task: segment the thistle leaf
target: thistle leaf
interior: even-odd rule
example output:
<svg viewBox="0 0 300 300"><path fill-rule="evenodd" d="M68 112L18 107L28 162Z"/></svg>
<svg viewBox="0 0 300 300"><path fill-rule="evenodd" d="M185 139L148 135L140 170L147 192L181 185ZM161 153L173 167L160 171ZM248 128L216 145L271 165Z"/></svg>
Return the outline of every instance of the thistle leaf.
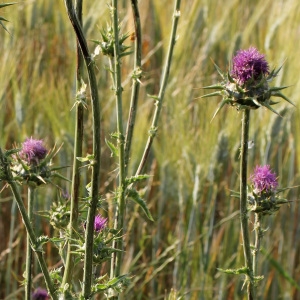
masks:
<svg viewBox="0 0 300 300"><path fill-rule="evenodd" d="M201 89L211 89L224 90L224 86L219 84L215 84L217 85L212 85L204 87L201 87Z"/></svg>
<svg viewBox="0 0 300 300"><path fill-rule="evenodd" d="M275 92L277 93L271 93L272 96L277 97L281 97L282 98L292 105L295 106L295 104L285 96L281 93L279 92Z"/></svg>
<svg viewBox="0 0 300 300"><path fill-rule="evenodd" d="M151 176L149 175L145 174L143 175L133 176L128 178L127 177L125 181L127 186L128 186L133 183L141 181L149 178Z"/></svg>
<svg viewBox="0 0 300 300"><path fill-rule="evenodd" d="M216 64L212 59L211 59L217 71L220 75L222 78L223 79L225 79L224 73L222 71Z"/></svg>
<svg viewBox="0 0 300 300"><path fill-rule="evenodd" d="M287 88L290 86L284 86L280 87L272 87L268 90L271 92L274 92L282 90Z"/></svg>
<svg viewBox="0 0 300 300"><path fill-rule="evenodd" d="M228 79L231 83L235 83L234 79L232 78L228 70L227 75Z"/></svg>
<svg viewBox="0 0 300 300"><path fill-rule="evenodd" d="M1 8L12 5L18 3L16 2L11 2L13 3L8 3L0 4L0 8Z"/></svg>
<svg viewBox="0 0 300 300"><path fill-rule="evenodd" d="M205 98L215 96L222 96L221 92L212 92L214 93L207 94L200 97L198 98Z"/></svg>
<svg viewBox="0 0 300 300"><path fill-rule="evenodd" d="M211 120L210 122L214 121L213 120L221 109L222 109L224 105L230 103L230 100L229 99L225 99L221 101Z"/></svg>
<svg viewBox="0 0 300 300"><path fill-rule="evenodd" d="M109 140L105 139L105 141L107 145L111 151L111 157L118 157L119 155L119 151L117 147L112 143Z"/></svg>
<svg viewBox="0 0 300 300"><path fill-rule="evenodd" d="M148 208L146 203L145 202L140 196L138 192L134 189L128 189L127 191L128 195L131 199L132 200L136 203L141 207L148 218L149 220L154 221L154 220Z"/></svg>
<svg viewBox="0 0 300 300"><path fill-rule="evenodd" d="M218 271L228 274L238 275L243 274L248 274L249 272L248 268L246 267L241 267L243 268L233 269L225 269L217 268Z"/></svg>
<svg viewBox="0 0 300 300"><path fill-rule="evenodd" d="M261 104L277 115L281 117L282 117L279 113L272 108L268 103L264 102L261 103Z"/></svg>
<svg viewBox="0 0 300 300"><path fill-rule="evenodd" d="M1 20L0 19L0 24L3 28L3 29L9 33L9 32Z"/></svg>

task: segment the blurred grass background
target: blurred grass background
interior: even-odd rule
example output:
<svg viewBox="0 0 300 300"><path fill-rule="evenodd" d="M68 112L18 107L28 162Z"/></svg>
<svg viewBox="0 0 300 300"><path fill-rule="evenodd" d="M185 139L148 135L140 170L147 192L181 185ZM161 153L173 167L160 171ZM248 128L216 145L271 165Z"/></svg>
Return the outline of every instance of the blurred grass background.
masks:
<svg viewBox="0 0 300 300"><path fill-rule="evenodd" d="M150 223L132 203L128 202L126 246L123 272L132 274L132 283L125 292L124 299L245 299L245 291L241 291L244 278L221 274L216 268L235 268L243 265L238 209L239 201L230 196L230 190L238 190L238 164L241 114L226 106L212 122L210 122L220 98L198 99L203 93L200 87L215 83L220 79L215 72L211 58L225 71L237 49L254 46L264 53L272 68L285 64L274 85L292 85L284 92L296 105L296 109L282 101L275 107L284 117L279 117L263 109L252 112L250 134L256 145L250 150L249 172L258 164L270 164L279 177L281 187L299 185L300 128L299 123L299 57L300 5L297 0L276 1L266 0L183 0L178 38L158 134L146 170L153 176L146 186L146 200L156 223ZM54 164L59 165L70 165L72 161L74 117L75 67L75 40L71 26L67 18L63 1L27 0L2 10L0 14L11 21L7 25L10 35L2 31L0 37L0 146L7 149L21 143L28 136L43 139L49 148L64 143ZM281 208L278 214L264 219L264 226L269 228L262 242L264 250L260 257L260 274L266 276L258 288L258 299L300 299L300 258L299 189L295 188L286 194L292 204ZM145 75L141 92L130 169L133 174L137 167L146 141L154 104L147 94L157 94L172 21L173 3L168 0L140 0L140 11L143 27L143 54ZM4 190L0 196L0 299L22 299L22 288L19 283L23 278L25 234L20 218L8 190ZM103 140L116 130L115 105L105 58L98 57L96 61L102 112ZM110 20L106 1L84 0L84 29L88 39L100 39L99 30ZM114 187L116 163L103 142L101 193L109 200ZM124 99L124 120L126 120L129 105L132 65L132 58L127 58L123 63ZM56 188L40 188L36 210L48 209L57 198ZM120 1L121 8L122 31L133 32L133 26L129 1ZM86 152L91 152L90 103L86 118L84 147ZM54 234L46 220L36 217L36 227L40 234ZM46 250L48 263L52 266L58 263L57 253L49 245ZM34 286L43 285L42 278L36 276ZM65 183L56 183L65 188L69 188ZM70 177L70 168L63 174Z"/></svg>

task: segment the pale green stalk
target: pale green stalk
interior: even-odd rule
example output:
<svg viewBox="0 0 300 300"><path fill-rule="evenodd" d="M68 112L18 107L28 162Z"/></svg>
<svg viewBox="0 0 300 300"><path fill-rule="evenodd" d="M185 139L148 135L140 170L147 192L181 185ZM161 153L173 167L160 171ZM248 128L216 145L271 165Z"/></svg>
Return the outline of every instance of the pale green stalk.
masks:
<svg viewBox="0 0 300 300"><path fill-rule="evenodd" d="M255 243L253 251L253 276L257 276L258 257L259 251L260 253L261 240L263 236L263 231L261 227L262 215L259 213L255 213L255 221L254 225L255 235Z"/></svg>
<svg viewBox="0 0 300 300"><path fill-rule="evenodd" d="M248 270L247 279L248 280L247 285L248 300L255 300L255 293L253 277L251 250L249 234L248 220L247 199L247 176L248 154L249 125L250 119L250 109L244 109L243 112L242 124L241 145L240 170L240 213L241 225L245 263Z"/></svg>
<svg viewBox="0 0 300 300"><path fill-rule="evenodd" d="M86 227L85 238L84 274L82 296L86 299L90 299L91 294L93 262L94 220L96 212L98 201L99 182L100 174L101 145L100 126L100 104L98 96L97 83L95 72L94 62L89 52L88 46L74 8L71 0L65 0L66 9L70 20L77 37L78 42L80 46L85 63L88 74L90 91L92 104L93 126L93 155L94 157L91 162L92 171L91 188L91 198L89 204Z"/></svg>
<svg viewBox="0 0 300 300"><path fill-rule="evenodd" d="M167 56L163 74L160 88L159 93L156 100L156 107L151 127L149 131L149 136L145 148L141 161L137 170L136 175L141 174L146 162L151 149L152 143L156 135L158 128L158 123L161 110L166 89L172 60L174 47L176 42L177 29L180 15L180 6L181 0L175 0L175 6L174 10L172 27L170 39Z"/></svg>
<svg viewBox="0 0 300 300"><path fill-rule="evenodd" d="M66 259L64 275L62 283L62 288L67 284L71 284L72 275L74 266L74 254L71 252L74 251L72 245L72 241L75 237L75 233L77 228L78 216L78 208L81 182L80 177L80 171L81 163L76 157L82 157L83 129L84 127L84 105L80 100L76 104L75 130L73 163L72 184L71 201L70 214L69 233L70 241L68 242L67 255ZM82 76L84 63L79 44L77 43L77 63L76 78L77 92L80 88L82 83ZM81 25L82 23L82 0L77 0L75 3L75 8L76 14Z"/></svg>
<svg viewBox="0 0 300 300"><path fill-rule="evenodd" d="M125 145L125 171L127 175L131 146L132 139L134 128L137 108L139 91L140 89L140 79L142 74L141 69L142 42L142 36L141 29L140 16L138 6L138 0L131 0L131 3L133 15L135 31L135 41L134 62L133 81L131 99L130 106L129 115L126 132Z"/></svg>
<svg viewBox="0 0 300 300"><path fill-rule="evenodd" d="M10 227L9 240L8 247L10 250L9 254L8 255L5 282L6 280L6 294L8 295L10 294L11 278L11 270L13 259L12 253L13 253L12 249L13 245L13 239L14 231L16 216L16 206L17 206L15 201L12 202L11 211L11 222Z"/></svg>
<svg viewBox="0 0 300 300"><path fill-rule="evenodd" d="M27 241L26 256L26 260L25 281L25 300L31 300L31 295L32 275L32 252L31 248L29 235L27 233ZM32 226L33 218L33 214L34 194L35 188L31 186L28 186L28 205L27 212L29 220Z"/></svg>
<svg viewBox="0 0 300 300"><path fill-rule="evenodd" d="M41 270L44 276L45 282L49 293L53 300L58 300L53 283L50 276L46 263L44 259L43 252L39 244L36 236L28 216L17 184L14 180L10 168L9 163L5 157L0 147L0 163L6 179L13 193L14 197L16 201L26 229L31 245L32 249L35 253L37 257Z"/></svg>
<svg viewBox="0 0 300 300"><path fill-rule="evenodd" d="M123 130L122 109L122 95L121 72L121 59L119 45L119 37L118 14L118 0L112 0L112 7L111 7L113 23L114 39L114 63L113 67L114 81L114 86L116 98L117 122L118 147L119 151L119 178L117 196L118 203L117 206L116 211L114 228L118 230L121 237L123 234L124 221L125 213L125 194L126 190L125 181L126 177L125 170L125 151L124 147L125 139ZM111 267L111 272L110 274L111 278L120 275L122 255L122 251L117 251L119 252L113 254L112 258ZM123 238L115 240L114 239L113 248L118 249L123 249Z"/></svg>

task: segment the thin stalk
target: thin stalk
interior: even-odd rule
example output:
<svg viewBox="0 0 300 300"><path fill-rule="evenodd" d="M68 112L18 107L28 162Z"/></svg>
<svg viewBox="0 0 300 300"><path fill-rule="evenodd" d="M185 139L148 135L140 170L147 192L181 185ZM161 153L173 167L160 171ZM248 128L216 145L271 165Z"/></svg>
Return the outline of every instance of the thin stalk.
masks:
<svg viewBox="0 0 300 300"><path fill-rule="evenodd" d="M11 189L18 206L21 215L31 244L32 249L35 253L37 257L41 270L44 276L45 282L49 293L53 300L58 300L57 296L55 292L55 289L45 262L42 249L39 248L39 244L36 236L28 216L17 184L14 180L10 169L9 164L3 153L0 147L0 160L1 168L9 185Z"/></svg>
<svg viewBox="0 0 300 300"><path fill-rule="evenodd" d="M15 201L12 202L11 211L11 220L9 238L8 249L10 249L8 256L7 262L6 275L6 280L5 278L6 286L6 295L9 295L10 293L11 281L11 270L13 258L13 250L12 252L13 244L13 234L15 225L16 215L16 209L17 205Z"/></svg>
<svg viewBox="0 0 300 300"><path fill-rule="evenodd" d="M130 104L129 115L126 132L125 145L125 171L127 175L131 146L137 110L138 98L140 87L141 69L142 44L141 24L140 20L140 16L138 6L138 0L131 0L132 11L133 15L135 31L135 43L134 60L134 64L133 81L131 99Z"/></svg>
<svg viewBox="0 0 300 300"><path fill-rule="evenodd" d="M158 128L158 123L165 93L169 75L173 54L174 47L176 42L176 38L177 30L180 14L180 8L181 0L175 0L175 4L173 18L171 34L170 39L166 61L163 74L160 88L159 93L156 100L156 107L151 127L149 131L149 135L144 151L141 161L137 170L136 175L141 174L147 160L152 144L157 132Z"/></svg>
<svg viewBox="0 0 300 300"><path fill-rule="evenodd" d="M71 0L65 0L65 4L68 15L69 18L77 37L78 42L80 46L88 74L90 91L92 104L93 126L93 154L94 158L91 162L92 171L91 188L91 197L88 211L85 236L85 246L84 269L83 287L82 296L86 299L90 299L93 274L93 262L94 222L98 201L98 196L100 173L101 146L100 129L100 102L98 96L97 82L95 72L94 62L89 52L88 46L74 8Z"/></svg>
<svg viewBox="0 0 300 300"><path fill-rule="evenodd" d="M255 243L253 253L253 276L257 276L258 257L260 249L261 244L261 240L263 236L263 231L261 227L262 215L259 213L255 213L255 221L254 225L255 235Z"/></svg>
<svg viewBox="0 0 300 300"><path fill-rule="evenodd" d="M248 284L247 286L248 300L255 300L255 294L253 276L252 262L250 242L249 233L248 221L247 200L247 176L248 154L248 146L249 132L250 112L249 108L248 109L243 110L242 126L241 143L240 173L240 210L241 226L243 243L243 247L246 266L248 269Z"/></svg>
<svg viewBox="0 0 300 300"><path fill-rule="evenodd" d="M27 233L27 238L26 243L27 241L26 252L26 262L25 279L26 283L25 284L25 300L31 300L31 295L32 275L32 252L31 248L29 235ZM33 218L33 214L34 194L35 188L31 186L28 186L28 203L27 212L29 220L32 226Z"/></svg>
<svg viewBox="0 0 300 300"><path fill-rule="evenodd" d="M112 0L112 16L113 20L114 42L114 63L113 67L114 81L114 85L116 97L117 123L118 144L119 156L119 170L118 195L118 202L116 211L114 228L118 230L121 237L123 234L124 221L125 213L125 191L126 193L125 180L126 176L125 171L125 152L124 145L125 141L123 129L122 106L122 96L121 73L121 59L119 45L119 37L118 14L118 0ZM121 268L122 253L123 252L119 251L113 254L111 265L111 272L110 274L111 278L115 276L119 276ZM114 240L113 247L117 249L123 249L123 238Z"/></svg>
<svg viewBox="0 0 300 300"><path fill-rule="evenodd" d="M76 107L74 149L73 163L72 182L71 203L70 212L69 235L71 241L75 238L75 233L77 228L78 216L78 209L81 183L80 172L81 163L76 157L82 157L83 129L84 129L84 106L82 102L78 100ZM71 284L71 280L74 266L74 254L72 253L74 250L72 246L72 242L68 243L66 261L64 275L62 283L62 287L64 287L66 283ZM82 76L84 63L79 44L77 43L77 61L76 80L77 92L80 88L82 83ZM80 24L82 24L82 0L77 0L75 3L75 10Z"/></svg>

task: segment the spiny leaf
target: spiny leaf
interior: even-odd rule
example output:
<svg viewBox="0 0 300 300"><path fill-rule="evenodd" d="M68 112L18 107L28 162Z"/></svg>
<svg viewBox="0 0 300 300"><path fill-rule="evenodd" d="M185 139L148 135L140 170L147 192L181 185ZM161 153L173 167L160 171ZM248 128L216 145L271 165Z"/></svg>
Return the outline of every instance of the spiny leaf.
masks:
<svg viewBox="0 0 300 300"><path fill-rule="evenodd" d="M263 107L264 106L277 115L281 117L282 117L279 113L272 108L268 103L264 102L262 102Z"/></svg>
<svg viewBox="0 0 300 300"><path fill-rule="evenodd" d="M17 3L18 2L11 2L13 3L8 3L0 4L0 8L7 7L5 6L10 6Z"/></svg>
<svg viewBox="0 0 300 300"><path fill-rule="evenodd" d="M224 88L224 86L219 84L215 84L217 85L212 85L204 87L201 87L201 89L214 89L223 90Z"/></svg>
<svg viewBox="0 0 300 300"><path fill-rule="evenodd" d="M155 100L159 101L160 100L158 96L149 94L147 94L147 96Z"/></svg>
<svg viewBox="0 0 300 300"><path fill-rule="evenodd" d="M274 68L274 72L273 76L276 77L282 68L283 67L283 63L277 70L275 69Z"/></svg>
<svg viewBox="0 0 300 300"><path fill-rule="evenodd" d="M9 32L5 26L0 19L0 24L3 28L3 29L9 33Z"/></svg>
<svg viewBox="0 0 300 300"><path fill-rule="evenodd" d="M77 157L75 158L81 162L83 162L92 161L94 159L94 155L92 154L87 154L87 156L85 157Z"/></svg>
<svg viewBox="0 0 300 300"><path fill-rule="evenodd" d="M143 175L133 176L128 178L127 177L125 181L127 186L133 183L141 181L146 179L150 177L150 175L145 174Z"/></svg>
<svg viewBox="0 0 300 300"><path fill-rule="evenodd" d="M205 98L215 96L222 96L221 92L212 92L214 93L207 94L200 97L201 98Z"/></svg>
<svg viewBox="0 0 300 300"><path fill-rule="evenodd" d="M111 151L111 157L118 157L119 155L119 151L117 147L112 143L109 140L105 139L105 141L107 145Z"/></svg>
<svg viewBox="0 0 300 300"><path fill-rule="evenodd" d="M222 71L212 59L211 59L217 71L220 75L222 78L223 79L225 79L224 73Z"/></svg>
<svg viewBox="0 0 300 300"><path fill-rule="evenodd" d="M281 93L279 92L274 93L270 94L275 97L280 97L287 101L288 102L292 105L295 106L295 104L285 96Z"/></svg>
<svg viewBox="0 0 300 300"><path fill-rule="evenodd" d="M281 102L269 100L269 105L274 105L279 103Z"/></svg>
<svg viewBox="0 0 300 300"><path fill-rule="evenodd" d="M127 189L128 197L129 197L143 209L144 213L145 213L149 220L154 221L154 220L148 208L146 203L145 202L140 196L138 192L134 189Z"/></svg>
<svg viewBox="0 0 300 300"><path fill-rule="evenodd" d="M53 174L52 172L52 177L54 177L62 179L69 182L73 182L71 180L64 176L59 173L55 172Z"/></svg>
<svg viewBox="0 0 300 300"><path fill-rule="evenodd" d="M277 194L286 190L288 190L294 188L299 187L300 185L296 185L296 186L281 188L277 188L276 193Z"/></svg>
<svg viewBox="0 0 300 300"><path fill-rule="evenodd" d="M4 21L9 22L6 18L0 16L0 21Z"/></svg>
<svg viewBox="0 0 300 300"><path fill-rule="evenodd" d="M221 109L222 109L224 105L230 103L230 100L229 99L226 99L222 100L214 114L211 120L212 123L213 120Z"/></svg>
<svg viewBox="0 0 300 300"><path fill-rule="evenodd" d="M232 83L235 83L234 79L232 78L229 71L227 73L228 80Z"/></svg>
<svg viewBox="0 0 300 300"><path fill-rule="evenodd" d="M247 267L241 267L243 268L233 269L225 269L217 268L217 270L219 270L221 272L228 274L238 275L243 274L248 274L249 271Z"/></svg>
<svg viewBox="0 0 300 300"><path fill-rule="evenodd" d="M291 86L283 86L281 87L271 87L269 90L269 91L274 92L282 90L287 88Z"/></svg>

